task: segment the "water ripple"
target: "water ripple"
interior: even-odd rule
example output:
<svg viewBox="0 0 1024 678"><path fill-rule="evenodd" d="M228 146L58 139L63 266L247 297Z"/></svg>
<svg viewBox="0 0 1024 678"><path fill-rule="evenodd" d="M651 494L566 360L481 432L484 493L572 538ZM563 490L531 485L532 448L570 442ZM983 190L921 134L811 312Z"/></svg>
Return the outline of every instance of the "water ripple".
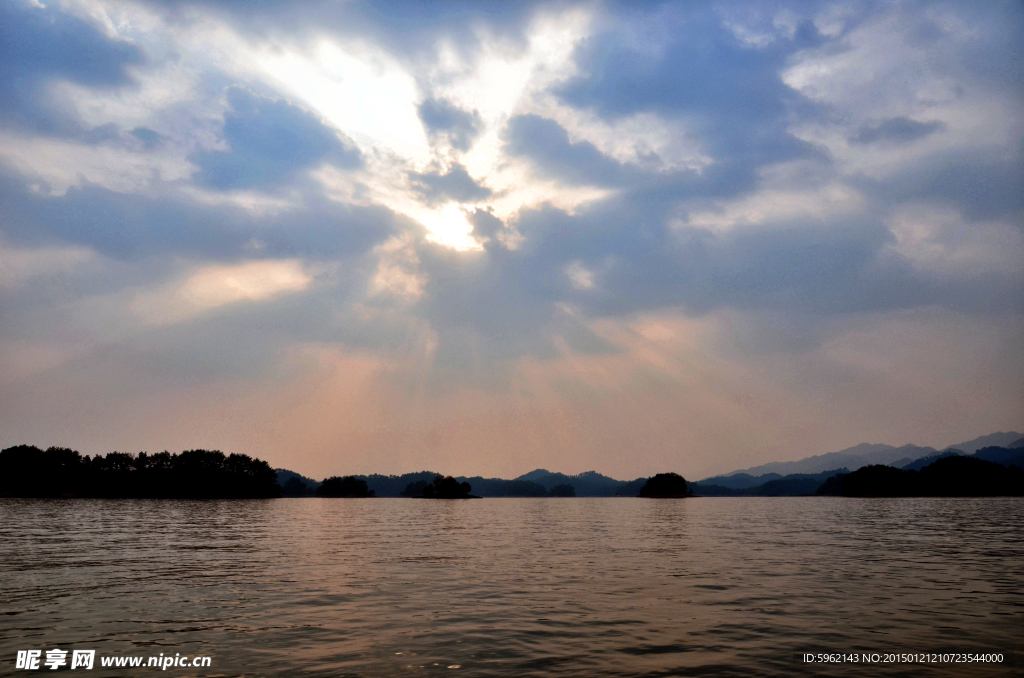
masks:
<svg viewBox="0 0 1024 678"><path fill-rule="evenodd" d="M492 499L470 502L391 500L164 501L127 500L0 500L0 662L13 662L15 650L63 647L98 650L100 654L212 654L213 666L200 676L383 676L424 673L469 676L851 675L855 667L804 665L798 659L802 652L1002 652L1010 662L1001 666L915 665L870 667L882 675L1003 675L1020 670L1024 621L1024 501L1017 499L952 499L725 498L676 501L620 499Z"/></svg>

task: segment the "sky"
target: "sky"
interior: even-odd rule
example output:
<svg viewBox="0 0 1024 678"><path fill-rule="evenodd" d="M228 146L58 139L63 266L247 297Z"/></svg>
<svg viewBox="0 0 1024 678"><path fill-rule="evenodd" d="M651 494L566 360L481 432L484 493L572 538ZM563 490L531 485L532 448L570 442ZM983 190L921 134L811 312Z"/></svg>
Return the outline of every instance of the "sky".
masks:
<svg viewBox="0 0 1024 678"><path fill-rule="evenodd" d="M0 4L0 444L68 445L87 454L204 448L249 454L310 476L420 471L512 477L539 467L571 474L593 470L624 479L671 470L692 478L874 442L944 446L996 431L1024 429L1024 7L1018 2L439 2L159 0L3 0Z"/></svg>

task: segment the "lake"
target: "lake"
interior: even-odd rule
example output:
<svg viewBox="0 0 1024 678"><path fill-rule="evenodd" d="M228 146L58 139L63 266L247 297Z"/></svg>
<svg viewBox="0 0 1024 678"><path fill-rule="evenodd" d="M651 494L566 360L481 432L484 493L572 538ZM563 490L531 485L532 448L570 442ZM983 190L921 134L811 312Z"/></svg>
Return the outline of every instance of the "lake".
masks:
<svg viewBox="0 0 1024 678"><path fill-rule="evenodd" d="M100 656L210 655L210 668L169 667L163 674L179 676L364 676L433 675L496 676L1007 675L1024 670L1024 499L855 499L823 498L628 499L624 498L431 500L397 499L297 499L221 501L0 499L0 673L30 675L13 669L17 650L95 649L97 675L147 675L160 669L102 669ZM807 664L802 653L1002 653L1003 664Z"/></svg>

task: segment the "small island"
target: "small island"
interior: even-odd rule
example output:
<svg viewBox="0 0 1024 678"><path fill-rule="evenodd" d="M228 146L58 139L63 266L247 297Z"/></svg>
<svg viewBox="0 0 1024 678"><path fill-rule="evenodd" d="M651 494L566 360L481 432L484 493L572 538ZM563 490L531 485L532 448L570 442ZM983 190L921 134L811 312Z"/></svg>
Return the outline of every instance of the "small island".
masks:
<svg viewBox="0 0 1024 678"><path fill-rule="evenodd" d="M644 485L640 488L638 496L646 498L685 498L690 496L685 479L677 473L670 472L657 474L646 481Z"/></svg>

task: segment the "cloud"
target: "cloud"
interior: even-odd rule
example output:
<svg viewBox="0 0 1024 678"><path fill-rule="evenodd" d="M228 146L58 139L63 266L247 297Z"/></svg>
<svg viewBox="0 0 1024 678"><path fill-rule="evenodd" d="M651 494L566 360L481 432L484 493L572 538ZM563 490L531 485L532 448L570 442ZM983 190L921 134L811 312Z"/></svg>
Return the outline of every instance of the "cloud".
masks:
<svg viewBox="0 0 1024 678"><path fill-rule="evenodd" d="M726 161L741 159L749 166L808 154L808 149L788 134L784 118L797 106L810 110L782 80L779 71L792 54L822 42L811 22L800 22L789 36L758 49L738 39L714 12L707 10L682 11L682 6L666 5L650 13L619 10L607 33L594 35L582 43L576 56L580 73L554 88L554 93L571 106L591 108L606 118L619 118L646 111L673 118L688 118L694 123L713 158Z"/></svg>
<svg viewBox="0 0 1024 678"><path fill-rule="evenodd" d="M39 134L69 137L84 137L90 130L81 124L75 111L53 96L50 86L59 82L66 81L92 88L115 88L132 84L129 68L145 61L144 51L125 41L112 40L100 32L95 26L52 7L15 0L0 7L0 119L8 126L15 126Z"/></svg>
<svg viewBox="0 0 1024 678"><path fill-rule="evenodd" d="M470 176L465 166L454 162L449 170L443 174L437 171L423 173L409 172L409 178L413 188L427 204L435 204L448 200L467 203L480 202L490 197L493 193L489 188L481 185Z"/></svg>
<svg viewBox="0 0 1024 678"><path fill-rule="evenodd" d="M138 295L129 307L149 324L160 325L176 323L223 306L240 302L260 302L280 295L304 291L313 279L298 260L257 260L227 266L219 265L205 266L196 270L183 279L163 288Z"/></svg>
<svg viewBox="0 0 1024 678"><path fill-rule="evenodd" d="M232 0L144 0L150 5L161 9L167 21L189 23L191 10L214 14L249 34L263 36L284 33L306 37L326 31L350 40L371 40L383 44L391 52L411 56L432 51L440 39L471 52L489 38L519 41L541 3L467 0L428 0L411 5L400 0L372 3L340 3L329 0L287 0L271 3L247 3L240 5Z"/></svg>
<svg viewBox="0 0 1024 678"><path fill-rule="evenodd" d="M504 223L494 215L492 211L477 208L467 216L473 228L472 234L479 239L494 242L500 234L508 232Z"/></svg>
<svg viewBox="0 0 1024 678"><path fill-rule="evenodd" d="M625 171L620 163L604 155L591 143L586 141L574 142L570 141L567 131L555 121L535 115L529 114L517 116L511 119L505 132L506 150L510 155L528 157L541 173L571 183L606 185L615 185L622 182Z"/></svg>
<svg viewBox="0 0 1024 678"><path fill-rule="evenodd" d="M427 98L417 108L418 115L431 136L436 138L444 137L453 148L464 152L469 150L475 137L481 132L482 120L478 111L465 111L457 107L448 101L441 99Z"/></svg>
<svg viewBox="0 0 1024 678"><path fill-rule="evenodd" d="M853 139L854 143L867 144L882 141L901 143L909 142L917 140L943 128L943 123L939 121L920 122L904 117L888 119L875 123L862 126L857 134Z"/></svg>
<svg viewBox="0 0 1024 678"><path fill-rule="evenodd" d="M86 246L114 259L139 259L156 256L177 256L234 260L244 256L252 240L261 241L265 254L285 257L299 255L317 258L344 258L366 252L406 226L394 213L380 206L343 205L314 194L305 194L299 202L267 210L252 210L232 204L199 202L181 194L155 195L123 193L92 185L69 189L64 195L49 197L33 190L24 180L0 176L0 195L5 205L5 214L0 219L0 227L11 241L28 245L71 243Z"/></svg>
<svg viewBox="0 0 1024 678"><path fill-rule="evenodd" d="M226 94L231 110L225 117L223 135L228 147L227 151L201 151L191 158L201 167L196 182L208 187L222 190L277 187L300 171L325 161L343 168L355 168L361 165L361 154L350 141L341 137L315 117L284 101L264 98L239 88L230 88Z"/></svg>
<svg viewBox="0 0 1024 678"><path fill-rule="evenodd" d="M132 135L144 144L147 149L151 149L158 145L160 142L164 141L166 137L151 129L143 127L138 127L130 131Z"/></svg>

